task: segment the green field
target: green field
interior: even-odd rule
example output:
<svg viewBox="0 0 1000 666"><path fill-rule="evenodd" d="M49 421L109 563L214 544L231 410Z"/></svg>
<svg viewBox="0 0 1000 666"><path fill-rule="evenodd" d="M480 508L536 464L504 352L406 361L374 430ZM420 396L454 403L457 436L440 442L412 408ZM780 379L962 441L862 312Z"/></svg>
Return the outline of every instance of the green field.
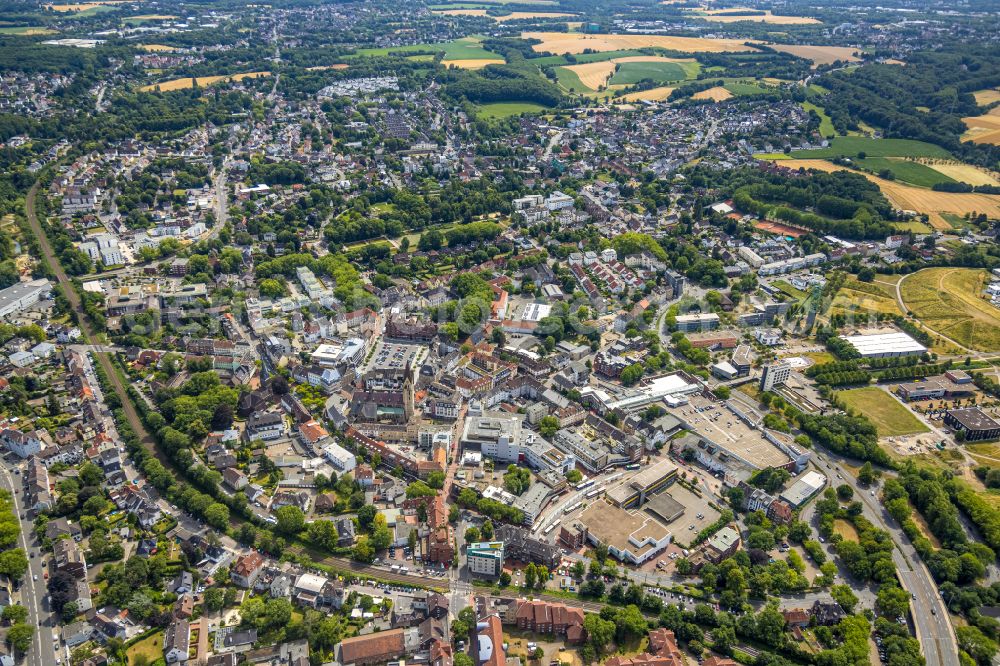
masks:
<svg viewBox="0 0 1000 666"><path fill-rule="evenodd" d="M956 182L952 178L920 163L906 160L877 157L868 157L863 160L854 160L857 164L877 174L885 170L892 172L895 180L922 187L931 187L935 184Z"/></svg>
<svg viewBox="0 0 1000 666"><path fill-rule="evenodd" d="M845 157L856 158L859 152L864 152L867 157L920 157L953 158L948 152L939 146L924 142L906 139L877 139L865 137L838 137L832 140L829 147L811 150L796 151L794 156L801 159L820 158Z"/></svg>
<svg viewBox="0 0 1000 666"><path fill-rule="evenodd" d="M880 437L887 437L927 432L928 428L894 397L881 388L875 387L862 388L836 392L837 397L846 405L854 411L865 415L875 426Z"/></svg>
<svg viewBox="0 0 1000 666"><path fill-rule="evenodd" d="M723 87L737 97L746 96L751 96L765 94L774 90L758 84L739 81L725 83Z"/></svg>
<svg viewBox="0 0 1000 666"><path fill-rule="evenodd" d="M995 351L1000 348L1000 311L982 298L983 287L990 277L986 270L953 268L928 268L907 276L902 280L900 288L905 307L927 328L951 339L965 347L981 351Z"/></svg>
<svg viewBox="0 0 1000 666"><path fill-rule="evenodd" d="M386 56L392 54L404 54L430 51L444 53L444 60L498 59L502 59L502 55L485 50L481 45L479 37L468 37L446 42L390 47L360 49L354 54L360 56Z"/></svg>
<svg viewBox="0 0 1000 666"><path fill-rule="evenodd" d="M0 28L0 34L21 35L49 35L56 34L57 31L41 26L17 26L15 27L6 27Z"/></svg>
<svg viewBox="0 0 1000 666"><path fill-rule="evenodd" d="M668 62L627 62L620 64L610 80L608 85L633 85L648 78L656 83L665 83L684 80L688 77L688 73L681 64Z"/></svg>
<svg viewBox="0 0 1000 666"><path fill-rule="evenodd" d="M933 232L935 230L930 225L915 219L904 221L896 221L891 223L894 228L903 231L908 231L919 234L928 234Z"/></svg>
<svg viewBox="0 0 1000 666"><path fill-rule="evenodd" d="M487 119L498 119L525 113L539 113L547 111L547 107L535 103L523 102L499 102L495 103L479 105L477 108L477 117Z"/></svg>
<svg viewBox="0 0 1000 666"><path fill-rule="evenodd" d="M801 107L807 112L812 111L816 112L820 119L819 131L821 136L828 138L836 135L836 131L829 116L826 113L824 108L810 102L802 102Z"/></svg>
<svg viewBox="0 0 1000 666"><path fill-rule="evenodd" d="M545 56L528 60L532 64L542 67L552 65L561 65L582 64L610 60L616 58L646 55L642 52L637 50L618 50L616 51L608 51L596 53L586 53L574 55L572 60L563 55Z"/></svg>
<svg viewBox="0 0 1000 666"><path fill-rule="evenodd" d="M573 71L564 67L557 67L555 70L558 84L568 91L582 93L591 92L591 89L583 84L578 75Z"/></svg>

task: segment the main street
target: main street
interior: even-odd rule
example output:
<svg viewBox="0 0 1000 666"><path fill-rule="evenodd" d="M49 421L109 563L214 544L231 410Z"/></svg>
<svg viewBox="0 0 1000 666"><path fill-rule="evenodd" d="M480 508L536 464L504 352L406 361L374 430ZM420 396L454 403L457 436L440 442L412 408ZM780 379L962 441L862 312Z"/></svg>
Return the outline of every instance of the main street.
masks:
<svg viewBox="0 0 1000 666"><path fill-rule="evenodd" d="M41 557L30 557L29 554L38 550L37 540L34 533L34 526L27 513L27 509L23 504L22 479L19 475L13 474L7 465L0 466L0 484L12 495L15 515L21 524L20 545L28 558L28 569L20 590L21 603L28 611L27 621L35 630L30 649L26 652L26 662L28 666L57 666L56 641L53 634L57 623L45 600L47 597L44 567Z"/></svg>
<svg viewBox="0 0 1000 666"><path fill-rule="evenodd" d="M858 481L842 464L842 458L816 449L816 463L827 466L837 475L836 484L846 483L853 488L863 507L863 515L876 525L889 533L894 543L893 558L902 587L911 594L911 614L927 666L959 666L957 639L950 622L947 609L929 572L903 531L876 497L872 497L871 490L861 486Z"/></svg>

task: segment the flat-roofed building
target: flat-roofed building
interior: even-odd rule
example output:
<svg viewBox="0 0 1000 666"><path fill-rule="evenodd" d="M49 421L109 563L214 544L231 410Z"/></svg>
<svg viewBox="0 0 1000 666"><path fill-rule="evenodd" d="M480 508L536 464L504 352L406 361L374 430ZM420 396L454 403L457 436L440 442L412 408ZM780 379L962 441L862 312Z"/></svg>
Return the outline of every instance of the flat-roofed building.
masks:
<svg viewBox="0 0 1000 666"><path fill-rule="evenodd" d="M919 343L906 333L895 331L891 332L860 334L840 337L854 347L863 358L887 358L920 355L927 352L927 348Z"/></svg>
<svg viewBox="0 0 1000 666"><path fill-rule="evenodd" d="M519 462L522 452L521 445L523 421L521 417L498 413L485 413L481 415L470 416L466 418L461 440L463 448L470 447L479 449L484 457L503 462Z"/></svg>
<svg viewBox="0 0 1000 666"><path fill-rule="evenodd" d="M603 544L607 546L609 554L623 562L639 565L649 560L668 546L671 540L671 534L667 527L651 516L644 513L631 512L599 499L593 503L580 515L580 520L587 528L587 539L594 544Z"/></svg>
<svg viewBox="0 0 1000 666"><path fill-rule="evenodd" d="M20 312L37 303L51 292L51 284L45 277L27 282L19 282L0 291L0 319L5 319Z"/></svg>
<svg viewBox="0 0 1000 666"><path fill-rule="evenodd" d="M809 471L804 474L787 489L780 494L780 498L789 503L793 508L797 508L817 493L825 486L827 479L823 474L813 471Z"/></svg>
<svg viewBox="0 0 1000 666"><path fill-rule="evenodd" d="M633 508L643 505L648 497L664 489L676 480L678 469L674 463L667 459L663 459L643 469L613 488L607 491L607 499L617 506L624 508Z"/></svg>
<svg viewBox="0 0 1000 666"><path fill-rule="evenodd" d="M497 577L501 574L503 567L504 546L503 542L484 542L468 544L466 554L469 571L474 574L493 577Z"/></svg>
<svg viewBox="0 0 1000 666"><path fill-rule="evenodd" d="M977 407L971 407L962 409L955 409L947 411L943 421L957 431L965 433L964 437L966 441L977 441L996 438L1000 437L1000 423Z"/></svg>
<svg viewBox="0 0 1000 666"><path fill-rule="evenodd" d="M697 314L680 315L676 317L676 322L677 330L682 332L705 331L710 331L718 328L720 321L719 315L714 313L695 313Z"/></svg>

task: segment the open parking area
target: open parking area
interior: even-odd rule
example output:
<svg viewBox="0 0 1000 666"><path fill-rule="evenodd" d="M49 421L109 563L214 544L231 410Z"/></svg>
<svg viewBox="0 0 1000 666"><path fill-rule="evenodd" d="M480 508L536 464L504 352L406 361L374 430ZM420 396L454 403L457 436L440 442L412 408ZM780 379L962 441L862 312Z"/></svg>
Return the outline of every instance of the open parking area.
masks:
<svg viewBox="0 0 1000 666"><path fill-rule="evenodd" d="M368 369L403 369L409 364L415 366L426 352L426 348L419 345L412 345L408 344L380 342L371 359Z"/></svg>

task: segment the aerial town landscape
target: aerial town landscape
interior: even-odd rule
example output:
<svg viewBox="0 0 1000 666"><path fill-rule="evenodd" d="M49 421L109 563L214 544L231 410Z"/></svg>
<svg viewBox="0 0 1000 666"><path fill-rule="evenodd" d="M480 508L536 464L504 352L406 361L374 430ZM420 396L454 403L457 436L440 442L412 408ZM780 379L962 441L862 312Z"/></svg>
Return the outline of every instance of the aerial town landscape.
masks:
<svg viewBox="0 0 1000 666"><path fill-rule="evenodd" d="M875 7L838 0L268 0L86 0L71 4L7 0L0 16L0 666L861 666L987 666L1000 663L1000 9L995 0L888 0Z"/></svg>

